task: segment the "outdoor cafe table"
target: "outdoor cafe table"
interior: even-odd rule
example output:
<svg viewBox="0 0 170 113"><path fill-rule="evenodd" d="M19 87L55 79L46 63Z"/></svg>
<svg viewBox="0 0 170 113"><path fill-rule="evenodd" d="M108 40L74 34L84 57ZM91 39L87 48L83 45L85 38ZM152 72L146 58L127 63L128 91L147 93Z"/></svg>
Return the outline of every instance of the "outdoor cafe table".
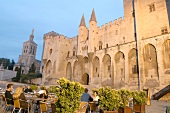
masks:
<svg viewBox="0 0 170 113"><path fill-rule="evenodd" d="M33 101L40 101L47 100L49 99L45 99L36 97L27 97L25 98L30 101L27 102L29 102L31 106L31 111L30 109L31 113L34 113L33 105Z"/></svg>

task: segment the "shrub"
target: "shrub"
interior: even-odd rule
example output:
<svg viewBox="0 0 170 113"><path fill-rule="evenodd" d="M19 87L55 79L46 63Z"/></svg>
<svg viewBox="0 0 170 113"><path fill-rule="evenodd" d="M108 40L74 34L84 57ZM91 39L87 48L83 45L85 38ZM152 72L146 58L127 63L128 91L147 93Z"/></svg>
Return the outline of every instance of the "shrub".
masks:
<svg viewBox="0 0 170 113"><path fill-rule="evenodd" d="M44 86L40 86L41 91L42 90L46 90L46 87Z"/></svg>
<svg viewBox="0 0 170 113"><path fill-rule="evenodd" d="M57 91L57 86L51 86L47 89L48 91L48 92L52 93L56 93Z"/></svg>
<svg viewBox="0 0 170 113"><path fill-rule="evenodd" d="M123 89L119 90L118 92L121 98L122 102L121 108L122 107L128 106L127 105L129 101L131 97L132 99L132 94L129 90Z"/></svg>
<svg viewBox="0 0 170 113"><path fill-rule="evenodd" d="M38 88L38 86L36 85L32 85L29 87L33 90L37 90Z"/></svg>
<svg viewBox="0 0 170 113"><path fill-rule="evenodd" d="M142 91L138 92L139 91L133 91L132 93L134 104L139 105L147 104L146 103L146 92Z"/></svg>
<svg viewBox="0 0 170 113"><path fill-rule="evenodd" d="M99 90L99 94L100 100L99 104L103 110L108 111L113 111L118 110L121 104L122 104L120 95L119 95L117 90L112 89L109 87L105 87L107 88L100 88Z"/></svg>
<svg viewBox="0 0 170 113"><path fill-rule="evenodd" d="M62 78L57 81L57 83L61 86L57 88L56 87L57 91L56 94L58 98L58 101L56 103L56 112L59 113L73 113L79 108L80 104L80 102L81 96L84 90L84 88L80 83L76 82L72 82L64 78Z"/></svg>

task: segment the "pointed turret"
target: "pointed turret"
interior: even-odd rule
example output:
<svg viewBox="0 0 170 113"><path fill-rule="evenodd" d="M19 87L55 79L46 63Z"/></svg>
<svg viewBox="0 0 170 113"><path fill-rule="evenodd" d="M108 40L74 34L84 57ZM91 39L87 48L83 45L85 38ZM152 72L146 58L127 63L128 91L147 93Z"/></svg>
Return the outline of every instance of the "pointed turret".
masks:
<svg viewBox="0 0 170 113"><path fill-rule="evenodd" d="M30 36L30 40L33 41L34 35L34 29L32 29L32 32Z"/></svg>
<svg viewBox="0 0 170 113"><path fill-rule="evenodd" d="M85 26L86 27L84 15L83 13L82 17L79 27L81 26Z"/></svg>
<svg viewBox="0 0 170 113"><path fill-rule="evenodd" d="M94 9L93 9L90 20L90 22L93 21L97 22L96 19L95 13Z"/></svg>

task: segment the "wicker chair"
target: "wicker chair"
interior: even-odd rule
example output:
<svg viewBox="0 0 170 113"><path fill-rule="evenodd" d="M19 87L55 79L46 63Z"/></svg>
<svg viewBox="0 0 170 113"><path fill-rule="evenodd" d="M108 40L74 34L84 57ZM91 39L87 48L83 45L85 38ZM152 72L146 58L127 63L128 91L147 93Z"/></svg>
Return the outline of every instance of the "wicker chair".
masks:
<svg viewBox="0 0 170 113"><path fill-rule="evenodd" d="M97 107L95 103L96 102L89 102L90 108L91 113L93 111L97 111Z"/></svg>
<svg viewBox="0 0 170 113"><path fill-rule="evenodd" d="M20 103L19 99L14 99L14 107L12 113L15 113L13 112L17 109L19 109L18 113L21 112L22 108L20 107Z"/></svg>
<svg viewBox="0 0 170 113"><path fill-rule="evenodd" d="M24 100L16 99L14 99L14 107L13 112L17 109L19 109L18 113L21 112L22 108L23 109L29 112L30 106L29 108L29 103ZM27 106L23 106L23 102L24 104Z"/></svg>
<svg viewBox="0 0 170 113"><path fill-rule="evenodd" d="M80 105L79 110L78 110L74 113L86 113L86 110L88 106L88 102L81 102Z"/></svg>
<svg viewBox="0 0 170 113"><path fill-rule="evenodd" d="M48 113L48 109L46 103L47 102L44 102L40 101L40 109L41 113L45 112Z"/></svg>
<svg viewBox="0 0 170 113"><path fill-rule="evenodd" d="M3 95L1 95L3 100L4 102L5 100L5 106L3 112L3 113L7 112L7 111L9 107L13 107L13 105L12 104L8 104L7 101L8 100L12 100L8 98L4 98L6 97Z"/></svg>
<svg viewBox="0 0 170 113"><path fill-rule="evenodd" d="M52 113L56 113L56 107L55 103L51 103L51 105Z"/></svg>

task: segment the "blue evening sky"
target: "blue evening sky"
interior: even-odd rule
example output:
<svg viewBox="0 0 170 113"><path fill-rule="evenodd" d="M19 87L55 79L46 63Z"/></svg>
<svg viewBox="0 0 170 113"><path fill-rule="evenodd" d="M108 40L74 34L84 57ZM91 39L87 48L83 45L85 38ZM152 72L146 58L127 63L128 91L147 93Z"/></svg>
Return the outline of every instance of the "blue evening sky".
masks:
<svg viewBox="0 0 170 113"><path fill-rule="evenodd" d="M43 35L51 31L54 31L60 34L70 37L76 36L78 33L78 28L83 12L84 14L87 27L88 25L92 10L94 8L96 14L96 18L99 26L118 18L123 17L124 13L123 8L123 0L0 0L0 59L1 57L12 59L16 62L18 61L18 57L22 52L23 42L28 40L33 28L34 28L34 40L38 45L36 58L41 61L43 42Z"/></svg>

